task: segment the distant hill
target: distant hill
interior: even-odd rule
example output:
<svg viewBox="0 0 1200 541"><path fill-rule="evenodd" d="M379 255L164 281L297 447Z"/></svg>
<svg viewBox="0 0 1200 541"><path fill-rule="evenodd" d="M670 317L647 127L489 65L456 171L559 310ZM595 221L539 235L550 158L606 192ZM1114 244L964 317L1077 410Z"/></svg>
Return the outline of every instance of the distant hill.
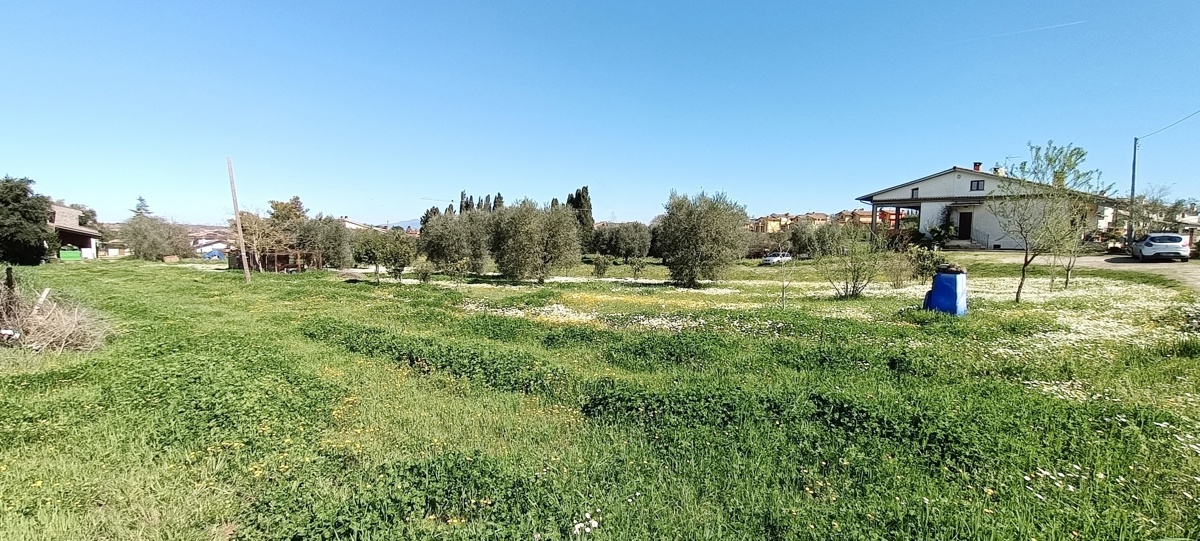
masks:
<svg viewBox="0 0 1200 541"><path fill-rule="evenodd" d="M415 229L419 229L421 225L420 222L420 218L414 219L397 222L386 224L386 227L393 228L400 228L405 229L411 227Z"/></svg>

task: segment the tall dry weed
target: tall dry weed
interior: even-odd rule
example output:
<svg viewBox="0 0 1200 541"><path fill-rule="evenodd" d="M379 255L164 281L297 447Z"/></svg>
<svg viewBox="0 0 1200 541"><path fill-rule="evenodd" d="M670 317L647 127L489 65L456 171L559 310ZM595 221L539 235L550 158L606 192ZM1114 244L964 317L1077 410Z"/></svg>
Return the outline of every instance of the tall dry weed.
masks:
<svg viewBox="0 0 1200 541"><path fill-rule="evenodd" d="M12 291L0 285L0 333L0 344L28 348L39 352L92 351L101 347L110 331L109 325L95 311L54 298L52 292L40 306L36 305L38 296L18 289Z"/></svg>

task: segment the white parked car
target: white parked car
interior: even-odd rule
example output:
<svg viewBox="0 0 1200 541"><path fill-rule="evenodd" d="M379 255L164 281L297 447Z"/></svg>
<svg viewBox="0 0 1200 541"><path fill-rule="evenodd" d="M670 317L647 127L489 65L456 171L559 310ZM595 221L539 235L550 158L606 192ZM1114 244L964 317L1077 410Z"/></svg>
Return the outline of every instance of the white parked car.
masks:
<svg viewBox="0 0 1200 541"><path fill-rule="evenodd" d="M1144 235L1135 240L1131 246L1130 251L1131 255L1141 261L1158 258L1171 259L1179 259L1184 262L1189 261L1190 248L1183 236L1173 232L1157 232Z"/></svg>
<svg viewBox="0 0 1200 541"><path fill-rule="evenodd" d="M763 258L761 263L765 265L781 264L787 262L792 261L792 257L790 253L786 252L772 252Z"/></svg>

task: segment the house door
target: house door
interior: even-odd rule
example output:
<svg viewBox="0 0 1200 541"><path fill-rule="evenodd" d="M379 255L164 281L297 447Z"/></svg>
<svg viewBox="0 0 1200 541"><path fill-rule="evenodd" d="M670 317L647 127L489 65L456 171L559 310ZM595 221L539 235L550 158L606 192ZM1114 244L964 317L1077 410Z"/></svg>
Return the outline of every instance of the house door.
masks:
<svg viewBox="0 0 1200 541"><path fill-rule="evenodd" d="M960 212L958 213L959 219L957 235L958 240L971 240L973 212Z"/></svg>

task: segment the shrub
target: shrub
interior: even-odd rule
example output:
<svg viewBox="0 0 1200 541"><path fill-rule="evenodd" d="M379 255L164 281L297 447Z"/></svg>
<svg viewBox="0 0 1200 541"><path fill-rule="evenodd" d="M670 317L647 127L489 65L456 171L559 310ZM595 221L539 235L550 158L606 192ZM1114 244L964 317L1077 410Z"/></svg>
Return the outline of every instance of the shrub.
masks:
<svg viewBox="0 0 1200 541"><path fill-rule="evenodd" d="M607 255L600 255L592 258L593 268L592 275L598 278L603 278L607 272L612 262Z"/></svg>
<svg viewBox="0 0 1200 541"><path fill-rule="evenodd" d="M619 336L615 332L590 326L580 325L573 325L556 328L547 333L542 342L547 349L560 349L584 346L589 348L599 345L605 345L613 343L619 340Z"/></svg>
<svg viewBox="0 0 1200 541"><path fill-rule="evenodd" d="M414 271L419 281L423 283L428 283L431 279L435 271L434 266L428 262L422 262L416 266Z"/></svg>
<svg viewBox="0 0 1200 541"><path fill-rule="evenodd" d="M836 297L841 299L856 298L871 284L887 259L887 255L878 236L867 237L865 232L852 226L827 226L823 229L830 229L830 234L835 236L839 248L832 253L816 258L818 273L834 287Z"/></svg>
<svg viewBox="0 0 1200 541"><path fill-rule="evenodd" d="M722 334L696 331L685 331L677 333L649 333L629 338L605 350L604 355L605 361L629 370L648 370L673 366L681 366L699 369L723 359L729 351L735 351L739 348L735 341Z"/></svg>
<svg viewBox="0 0 1200 541"><path fill-rule="evenodd" d="M906 253L890 253L885 258L885 270L889 280L893 288L900 288L905 286L914 275L915 269L913 263Z"/></svg>
<svg viewBox="0 0 1200 541"><path fill-rule="evenodd" d="M446 452L428 458L387 463L366 470L338 483L348 495L332 505L314 506L309 495L325 488L316 483L312 486L292 486L286 483L265 494L258 495L243 513L241 522L246 525L240 533L252 538L330 540L341 539L409 539L427 537L429 523L444 525L466 520L486 522L493 534L507 525L518 525L534 510L551 508L552 502L543 497L546 493L512 467L482 453Z"/></svg>
<svg viewBox="0 0 1200 541"><path fill-rule="evenodd" d="M483 344L401 334L378 328L326 318L320 318L302 325L302 332L311 339L334 344L352 352L391 358L425 372L440 369L456 376L472 379L499 390L533 393L552 393L565 382L565 374L560 368L547 366L543 360L531 354L515 349L502 349Z"/></svg>
<svg viewBox="0 0 1200 541"><path fill-rule="evenodd" d="M947 263L945 255L941 252L922 247L910 247L907 253L907 257L911 264L913 275L920 280L922 284L927 283L934 275L939 265Z"/></svg>
<svg viewBox="0 0 1200 541"><path fill-rule="evenodd" d="M640 278L642 273L646 267L647 263L643 258L634 258L630 260L630 268L633 278L637 279Z"/></svg>

